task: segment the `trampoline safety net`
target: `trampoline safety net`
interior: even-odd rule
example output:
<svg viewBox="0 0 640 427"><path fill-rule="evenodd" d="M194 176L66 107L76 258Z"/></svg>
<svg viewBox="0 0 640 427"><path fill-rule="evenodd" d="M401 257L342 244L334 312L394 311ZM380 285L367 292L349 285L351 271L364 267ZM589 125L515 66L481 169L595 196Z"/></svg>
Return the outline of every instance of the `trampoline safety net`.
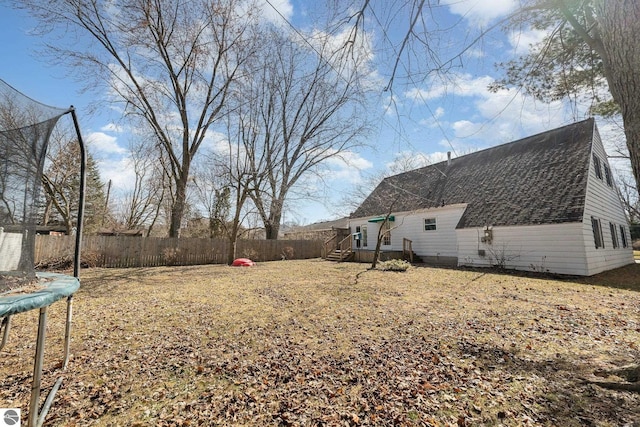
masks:
<svg viewBox="0 0 640 427"><path fill-rule="evenodd" d="M0 80L0 293L16 287L28 285L35 277L34 267L36 230L43 208L42 176L49 137L59 118L71 110L53 107L42 104L26 96Z"/></svg>

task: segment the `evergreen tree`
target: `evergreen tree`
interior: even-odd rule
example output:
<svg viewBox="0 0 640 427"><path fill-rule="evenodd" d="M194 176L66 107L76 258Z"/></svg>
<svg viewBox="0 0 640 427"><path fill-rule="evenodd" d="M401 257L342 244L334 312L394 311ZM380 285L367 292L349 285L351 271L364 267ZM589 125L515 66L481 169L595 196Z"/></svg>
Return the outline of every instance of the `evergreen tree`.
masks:
<svg viewBox="0 0 640 427"><path fill-rule="evenodd" d="M80 188L80 155L78 141L68 141L56 149L51 150L48 156L48 162L43 175L44 207L42 218L42 225L62 225L70 235L76 227ZM104 223L108 218L104 185L101 181L96 162L89 153L87 157L85 199L84 232L88 234L95 233Z"/></svg>

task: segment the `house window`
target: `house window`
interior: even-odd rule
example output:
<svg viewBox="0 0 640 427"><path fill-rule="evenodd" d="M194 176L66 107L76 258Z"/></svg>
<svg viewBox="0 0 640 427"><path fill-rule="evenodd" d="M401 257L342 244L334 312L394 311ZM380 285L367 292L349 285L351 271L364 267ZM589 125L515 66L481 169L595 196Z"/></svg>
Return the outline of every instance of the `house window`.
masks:
<svg viewBox="0 0 640 427"><path fill-rule="evenodd" d="M622 247L625 248L629 247L628 246L628 244L626 234L626 230L624 226L622 225L619 226L620 231Z"/></svg>
<svg viewBox="0 0 640 427"><path fill-rule="evenodd" d="M604 164L604 170L606 182L608 186L612 187L613 185L613 183L610 168L609 169L608 165Z"/></svg>
<svg viewBox="0 0 640 427"><path fill-rule="evenodd" d="M427 231L432 231L436 230L436 218L427 218L425 219L424 220L424 230Z"/></svg>
<svg viewBox="0 0 640 427"><path fill-rule="evenodd" d="M614 249L618 248L619 246L618 239L617 230L616 226L612 223L610 221L609 226L610 224L610 229L612 241L612 245Z"/></svg>
<svg viewBox="0 0 640 427"><path fill-rule="evenodd" d="M603 176L602 177L601 163L599 157L598 158L596 154L593 154L593 158L595 173L597 178L602 180Z"/></svg>
<svg viewBox="0 0 640 427"><path fill-rule="evenodd" d="M386 220L388 221L384 221L383 226L384 230L383 231L383 236L382 245L391 245L391 232L390 234L391 226L390 221Z"/></svg>
<svg viewBox="0 0 640 427"><path fill-rule="evenodd" d="M601 226L600 220L596 218L592 217L591 216L592 227L594 238L595 247L596 249L600 248L604 248L604 243Z"/></svg>
<svg viewBox="0 0 640 427"><path fill-rule="evenodd" d="M362 237L361 239L363 248L368 246L367 241L367 226L363 226L361 228Z"/></svg>

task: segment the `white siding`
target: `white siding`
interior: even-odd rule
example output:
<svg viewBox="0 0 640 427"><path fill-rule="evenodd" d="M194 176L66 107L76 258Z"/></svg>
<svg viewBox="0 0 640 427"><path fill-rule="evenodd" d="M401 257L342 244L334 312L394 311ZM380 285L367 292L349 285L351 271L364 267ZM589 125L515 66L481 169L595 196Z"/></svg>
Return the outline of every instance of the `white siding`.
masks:
<svg viewBox="0 0 640 427"><path fill-rule="evenodd" d="M633 252L631 246L629 227L615 186L611 187L607 184L604 172L604 164L610 168L604 148L596 128L591 152L600 158L602 169L602 179L597 178L595 171L593 156L590 156L590 161L584 215L582 224L584 243L588 268L588 275L592 275L597 273L633 263ZM624 226L627 236L628 248L622 248L622 238L618 235L620 247L616 249L613 248L609 222L616 225L618 233L620 224ZM604 248L595 248L594 239L591 222L591 216L601 220Z"/></svg>
<svg viewBox="0 0 640 427"><path fill-rule="evenodd" d="M411 240L413 251L419 256L432 256L453 257L457 256L457 245L455 228L466 207L466 204L457 204L437 208L401 213L394 213L395 221L391 223L391 246L380 246L384 250L390 250L399 251L403 249L403 238ZM351 219L349 224L353 233L356 226L367 226L368 238L368 246L360 249L375 249L377 234L381 223L367 223L368 218ZM436 218L436 230L424 231L424 222L425 218Z"/></svg>
<svg viewBox="0 0 640 427"><path fill-rule="evenodd" d="M466 205L453 205L410 213L403 217L403 225L392 231L392 245L395 250L402 250L402 238L406 238L412 241L412 246L413 250L418 256L449 257L457 257L457 240L455 228L465 210ZM424 231L424 220L428 218L436 218L436 230Z"/></svg>
<svg viewBox="0 0 640 427"><path fill-rule="evenodd" d="M583 227L581 223L566 223L561 224L522 226L496 227L492 229L493 237L490 244L481 241L484 231L480 228L457 230L458 248L458 266L501 266L505 268L528 271L549 272L573 275L587 275L588 271L585 258L585 252L583 236ZM480 251L484 251L484 255L480 255Z"/></svg>

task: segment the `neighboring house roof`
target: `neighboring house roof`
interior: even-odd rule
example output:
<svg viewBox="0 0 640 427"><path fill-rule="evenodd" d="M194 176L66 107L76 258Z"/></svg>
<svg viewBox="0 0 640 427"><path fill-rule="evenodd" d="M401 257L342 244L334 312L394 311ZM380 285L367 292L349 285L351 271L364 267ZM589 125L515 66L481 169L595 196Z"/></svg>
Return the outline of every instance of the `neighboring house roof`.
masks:
<svg viewBox="0 0 640 427"><path fill-rule="evenodd" d="M467 207L456 228L482 227L486 225L499 226L544 224L582 221L590 161L591 147L595 126L593 118L508 143L452 159L449 165L446 161L389 177L383 180L351 216L357 218L430 208L461 203L466 203Z"/></svg>
<svg viewBox="0 0 640 427"><path fill-rule="evenodd" d="M302 226L291 227L287 232L316 231L330 230L334 228L348 228L348 217L336 219L335 220L325 221L318 222Z"/></svg>

